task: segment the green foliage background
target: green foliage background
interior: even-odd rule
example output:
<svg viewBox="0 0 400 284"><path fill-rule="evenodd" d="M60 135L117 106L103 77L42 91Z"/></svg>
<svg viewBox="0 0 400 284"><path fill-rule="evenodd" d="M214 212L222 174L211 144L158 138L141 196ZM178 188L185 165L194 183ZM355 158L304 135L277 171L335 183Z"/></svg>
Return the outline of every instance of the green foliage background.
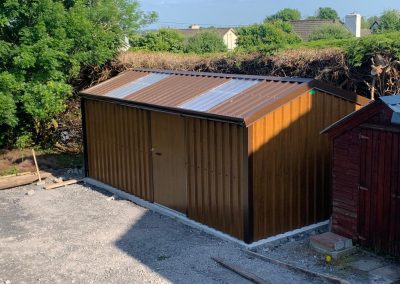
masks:
<svg viewBox="0 0 400 284"><path fill-rule="evenodd" d="M252 52L257 51L267 53L271 53L280 49L287 45L293 44L301 42L301 40L298 35L294 33L291 24L280 20L277 21L267 22L263 24L256 24L245 27L238 29L238 42L237 42L239 49Z"/></svg>
<svg viewBox="0 0 400 284"><path fill-rule="evenodd" d="M223 52L227 51L227 47L225 45L221 36L217 32L212 30L213 29L207 30L207 29L189 38L185 48L186 52L201 53Z"/></svg>
<svg viewBox="0 0 400 284"><path fill-rule="evenodd" d="M314 29L309 38L310 42L311 41L326 39L344 39L348 38L353 37L353 36L346 28L341 25L335 25L331 24L333 25L324 25Z"/></svg>
<svg viewBox="0 0 400 284"><path fill-rule="evenodd" d="M139 10L139 2L124 0L71 0L67 1L47 0L2 0L0 4L0 147L12 146L19 137L29 135L33 142L45 147L50 146L53 142L57 127L57 118L66 108L66 101L73 91L69 81L77 76L82 66L93 65L100 65L115 56L122 44L124 36L132 34L140 27L153 21L156 17L155 13L146 14Z"/></svg>

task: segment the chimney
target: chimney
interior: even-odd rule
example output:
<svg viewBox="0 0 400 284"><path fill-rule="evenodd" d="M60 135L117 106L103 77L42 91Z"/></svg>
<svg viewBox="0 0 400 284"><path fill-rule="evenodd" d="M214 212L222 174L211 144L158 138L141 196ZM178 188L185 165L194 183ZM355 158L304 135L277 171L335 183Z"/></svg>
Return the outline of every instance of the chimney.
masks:
<svg viewBox="0 0 400 284"><path fill-rule="evenodd" d="M189 29L197 30L200 29L200 25L196 24L193 24L189 26Z"/></svg>
<svg viewBox="0 0 400 284"><path fill-rule="evenodd" d="M345 25L350 32L357 37L361 37L361 15L354 12L345 16Z"/></svg>

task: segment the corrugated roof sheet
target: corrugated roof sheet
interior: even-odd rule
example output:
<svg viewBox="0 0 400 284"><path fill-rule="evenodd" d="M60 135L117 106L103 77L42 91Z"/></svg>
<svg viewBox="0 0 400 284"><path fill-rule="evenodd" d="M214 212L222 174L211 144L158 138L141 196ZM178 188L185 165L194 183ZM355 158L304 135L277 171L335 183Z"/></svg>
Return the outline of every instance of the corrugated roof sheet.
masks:
<svg viewBox="0 0 400 284"><path fill-rule="evenodd" d="M129 95L154 84L170 76L169 74L156 73L152 73L140 78L126 84L118 88L114 89L107 93L105 94L109 97L119 98L123 98Z"/></svg>
<svg viewBox="0 0 400 284"><path fill-rule="evenodd" d="M191 110L198 111L207 111L216 106L230 99L236 95L244 91L254 85L260 82L259 80L239 79L232 79L224 84L217 87L178 106L178 107Z"/></svg>
<svg viewBox="0 0 400 284"><path fill-rule="evenodd" d="M107 100L119 100L143 107L147 107L182 113L199 115L250 124L257 119L282 104L314 87L321 89L322 84L312 79L296 78L285 78L261 76L237 75L209 73L177 71L145 70L134 70L125 72L98 85L80 92L82 96ZM339 89L325 87L327 92L358 103L359 97L352 93L347 93Z"/></svg>
<svg viewBox="0 0 400 284"><path fill-rule="evenodd" d="M394 124L399 124L400 126L400 95L394 95L390 96L384 96L379 98L382 102L386 104L389 108L393 110L391 121Z"/></svg>

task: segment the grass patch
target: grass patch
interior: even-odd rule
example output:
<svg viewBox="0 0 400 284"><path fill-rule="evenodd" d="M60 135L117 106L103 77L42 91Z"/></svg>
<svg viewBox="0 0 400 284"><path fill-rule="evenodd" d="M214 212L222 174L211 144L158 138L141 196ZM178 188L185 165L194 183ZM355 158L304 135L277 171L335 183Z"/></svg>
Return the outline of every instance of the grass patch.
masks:
<svg viewBox="0 0 400 284"><path fill-rule="evenodd" d="M56 156L56 160L62 168L82 168L83 166L84 161L83 156L82 154L59 154Z"/></svg>
<svg viewBox="0 0 400 284"><path fill-rule="evenodd" d="M19 171L16 165L14 165L6 169L0 171L0 176L15 175L19 172Z"/></svg>

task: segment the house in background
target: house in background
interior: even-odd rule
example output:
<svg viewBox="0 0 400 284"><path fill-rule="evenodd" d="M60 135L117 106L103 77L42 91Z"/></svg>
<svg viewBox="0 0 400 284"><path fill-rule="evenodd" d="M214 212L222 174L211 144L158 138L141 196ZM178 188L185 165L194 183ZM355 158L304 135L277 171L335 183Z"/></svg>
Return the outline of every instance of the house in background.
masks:
<svg viewBox="0 0 400 284"><path fill-rule="evenodd" d="M321 27L321 26L332 25L341 26L343 25L340 21L336 20L331 20L312 19L308 19L304 20L291 21L293 28L293 30L299 37L305 41L308 41L311 35L314 30Z"/></svg>
<svg viewBox="0 0 400 284"><path fill-rule="evenodd" d="M237 46L237 40L238 36L233 28L211 28L207 29L203 28L196 24L193 24L186 29L178 29L185 37L186 38L192 37L193 36L200 32L207 30L212 30L218 33L222 38L228 50L234 50Z"/></svg>
<svg viewBox="0 0 400 284"><path fill-rule="evenodd" d="M291 21L293 28L294 32L298 34L302 39L306 41L309 40L310 36L314 30L322 26L331 25L343 26L356 37L359 37L371 34L371 29L361 29L361 15L356 13L351 13L346 16L344 22L337 20L310 19L303 20Z"/></svg>

